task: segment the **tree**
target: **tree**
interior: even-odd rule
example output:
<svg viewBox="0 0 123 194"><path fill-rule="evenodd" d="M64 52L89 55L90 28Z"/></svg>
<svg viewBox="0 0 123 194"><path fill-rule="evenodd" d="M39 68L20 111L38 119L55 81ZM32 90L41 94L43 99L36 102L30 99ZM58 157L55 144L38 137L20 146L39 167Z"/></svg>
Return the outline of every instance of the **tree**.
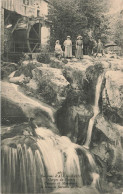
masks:
<svg viewBox="0 0 123 194"><path fill-rule="evenodd" d="M123 11L121 11L121 13L116 24L115 38L115 40L116 44L120 46L122 50L122 55L123 53Z"/></svg>
<svg viewBox="0 0 123 194"><path fill-rule="evenodd" d="M55 43L55 40L58 39L60 40L61 44L63 44L63 42L66 38L67 35L70 35L73 41L73 45L75 45L75 42L76 38L79 34L83 35L84 39L84 43L85 45L89 45L91 39L93 38L94 40L101 37L102 31L104 32L106 27L107 27L104 23L104 18L103 13L107 10L108 4L106 0L101 0L103 1L97 0L66 0L51 0L52 4L49 16L52 21L51 38L52 36L51 45L52 47Z"/></svg>

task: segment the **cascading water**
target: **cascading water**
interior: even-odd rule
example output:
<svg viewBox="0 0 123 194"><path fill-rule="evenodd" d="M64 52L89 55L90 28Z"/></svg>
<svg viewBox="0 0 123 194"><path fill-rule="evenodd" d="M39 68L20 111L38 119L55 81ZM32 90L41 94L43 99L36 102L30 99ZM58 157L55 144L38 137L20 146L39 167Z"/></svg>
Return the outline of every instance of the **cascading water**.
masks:
<svg viewBox="0 0 123 194"><path fill-rule="evenodd" d="M99 112L99 108L98 104L101 90L102 82L103 78L103 74L101 74L98 79L97 82L95 94L95 101L93 109L94 113L94 116L90 119L87 132L87 136L86 141L84 147L88 149L89 149L89 146L91 141L92 131L94 123L96 117Z"/></svg>
<svg viewBox="0 0 123 194"><path fill-rule="evenodd" d="M99 182L99 176L97 172L96 165L92 156L88 150L79 145L72 143L69 138L63 136L61 137L55 134L46 128L37 128L36 131L38 138L31 136L16 136L12 138L3 139L1 153L2 157L1 165L2 173L2 193L29 193L46 193L51 192L55 189L60 188L68 188L77 187L81 188L86 184L85 179L86 175L90 176L91 183L86 183L88 184L97 185ZM80 158L83 158L84 163L80 164ZM79 159L78 152L82 152ZM85 170L85 165L87 167Z"/></svg>

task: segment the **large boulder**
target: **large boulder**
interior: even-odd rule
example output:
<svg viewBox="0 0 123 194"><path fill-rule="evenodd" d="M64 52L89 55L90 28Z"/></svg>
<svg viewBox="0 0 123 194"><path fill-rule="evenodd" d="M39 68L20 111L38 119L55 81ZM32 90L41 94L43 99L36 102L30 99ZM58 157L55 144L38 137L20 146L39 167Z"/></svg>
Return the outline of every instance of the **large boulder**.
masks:
<svg viewBox="0 0 123 194"><path fill-rule="evenodd" d="M17 70L18 68L18 64L14 63L6 62L2 62L1 69L1 78L3 79L8 78L9 74L13 73L12 72Z"/></svg>
<svg viewBox="0 0 123 194"><path fill-rule="evenodd" d="M119 70L123 70L123 60L121 59L115 59L111 60L110 58L109 62L110 66L110 69L115 71Z"/></svg>
<svg viewBox="0 0 123 194"><path fill-rule="evenodd" d="M106 169L107 172L112 171L112 170L114 167L119 170L123 170L123 137L122 139L123 133L123 127L121 126L108 121L101 114L96 117L95 124L94 128L93 128L91 148L92 153L100 158L106 165L103 166L108 169Z"/></svg>
<svg viewBox="0 0 123 194"><path fill-rule="evenodd" d="M74 88L77 87L81 89L83 85L83 79L85 78L85 74L86 70L89 66L93 66L94 62L93 64L93 58L88 56L84 56L84 58L83 59L79 61L79 60L75 58L69 59L59 60L54 57L51 58L51 61L50 66L54 68L61 69L62 69L63 74L64 76L67 80Z"/></svg>
<svg viewBox="0 0 123 194"><path fill-rule="evenodd" d="M28 97L21 92L19 90L18 86L14 84L11 84L7 82L2 82L2 123L5 124L19 123L27 121L31 118L33 118L34 122L37 126L41 126L51 128L55 130L55 132L57 131L55 126L54 123L55 122L54 117L54 110L47 105L43 103L39 102L35 99Z"/></svg>
<svg viewBox="0 0 123 194"><path fill-rule="evenodd" d="M20 84L18 85L28 83L30 81L30 77L25 77L22 73L20 76L16 77L13 76L12 78L10 73L10 75L9 78L10 76L9 81L11 83Z"/></svg>
<svg viewBox="0 0 123 194"><path fill-rule="evenodd" d="M27 88L31 91L37 91L38 90L40 86L36 81L35 79L31 79L29 82L29 83L26 84Z"/></svg>
<svg viewBox="0 0 123 194"><path fill-rule="evenodd" d="M99 65L100 64L101 65L103 69L107 70L111 67L110 62L105 59L104 61L104 59L102 60L102 59L97 61L96 60L95 65Z"/></svg>
<svg viewBox="0 0 123 194"><path fill-rule="evenodd" d="M87 69L89 66L93 66L93 62L89 60L85 59L81 60L83 61L78 61L76 62L72 61L67 63L64 67L63 69L63 73L65 77L72 85L76 84L78 88L80 88L81 89L83 85L83 79L86 78L85 75L85 73Z"/></svg>
<svg viewBox="0 0 123 194"><path fill-rule="evenodd" d="M32 71L35 67L39 66L37 67L42 66L42 64L34 60L35 61L31 60L26 60L28 61L23 61L16 72L15 71L14 77L18 77L22 75L22 73L25 77L29 77L32 78Z"/></svg>
<svg viewBox="0 0 123 194"><path fill-rule="evenodd" d="M101 114L97 116L95 122L95 127L103 133L110 141L114 142L114 143L120 139L120 135L119 131L121 130L122 132L122 126L120 130L118 127L120 125L113 124L115 123L110 122L107 120L106 120Z"/></svg>
<svg viewBox="0 0 123 194"><path fill-rule="evenodd" d="M30 88L34 88L35 90L34 81L33 79L32 81L33 76L32 74L32 70L37 67L46 67L49 65L41 63L36 61L37 60L25 60L27 61L22 61L20 65L16 71L12 72L9 76L9 80L11 83L15 83L20 85L20 84L24 86L27 83L29 83L29 88ZM33 86L31 87L31 83Z"/></svg>
<svg viewBox="0 0 123 194"><path fill-rule="evenodd" d="M64 62L63 60L58 60L57 58L53 57L51 57L50 62L50 67L60 69L64 68L65 63ZM66 59L66 64L68 62Z"/></svg>
<svg viewBox="0 0 123 194"><path fill-rule="evenodd" d="M43 96L46 101L47 102L53 105L57 106L61 106L65 99L66 99L67 91L69 86L69 82L65 79L60 69L51 68L47 67L38 67L34 69L33 68L32 75L33 73L33 78L38 84L40 86L39 91L40 95Z"/></svg>
<svg viewBox="0 0 123 194"><path fill-rule="evenodd" d="M8 139L8 138L12 138L19 135L19 136L23 136L24 139L24 136L22 135L26 135L27 137L31 135L32 135L32 129L29 123L27 122L22 123L18 124L20 123L16 124L14 124L10 126L1 126L1 140ZM8 143L9 145L9 140Z"/></svg>
<svg viewBox="0 0 123 194"><path fill-rule="evenodd" d="M109 108L110 109L112 110L110 111L116 111L120 118L123 118L123 100L122 102L123 96L123 72L119 71L107 71L105 75L106 83L105 82L105 87L103 93L103 100L104 104L106 104Z"/></svg>

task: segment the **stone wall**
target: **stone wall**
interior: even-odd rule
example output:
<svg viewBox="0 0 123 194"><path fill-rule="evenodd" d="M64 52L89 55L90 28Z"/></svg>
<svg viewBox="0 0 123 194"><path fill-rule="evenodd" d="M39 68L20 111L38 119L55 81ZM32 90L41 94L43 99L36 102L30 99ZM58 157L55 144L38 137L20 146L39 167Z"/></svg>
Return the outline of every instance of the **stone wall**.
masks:
<svg viewBox="0 0 123 194"><path fill-rule="evenodd" d="M50 27L46 25L44 25L43 27L42 25L41 32L41 44L42 48L47 48L49 46L50 36Z"/></svg>
<svg viewBox="0 0 123 194"><path fill-rule="evenodd" d="M47 2L43 0L42 1L38 0L30 0L23 2L25 1L19 0L2 0L2 6L3 8L8 10L11 11L15 11L15 12L24 16L30 17L32 16L36 17L39 16L43 17L41 16L47 16L48 14L48 2Z"/></svg>

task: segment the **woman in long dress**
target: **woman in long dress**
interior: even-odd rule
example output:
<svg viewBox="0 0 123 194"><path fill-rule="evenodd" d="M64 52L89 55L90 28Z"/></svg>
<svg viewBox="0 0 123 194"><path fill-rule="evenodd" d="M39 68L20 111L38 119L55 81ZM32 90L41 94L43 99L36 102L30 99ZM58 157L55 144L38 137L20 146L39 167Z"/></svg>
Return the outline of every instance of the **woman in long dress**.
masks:
<svg viewBox="0 0 123 194"><path fill-rule="evenodd" d="M78 36L77 38L76 45L76 58L78 59L82 59L83 57L83 43L82 36Z"/></svg>
<svg viewBox="0 0 123 194"><path fill-rule="evenodd" d="M60 42L61 41L57 40L55 46L55 57L58 57L59 59L63 56L63 52L61 47Z"/></svg>
<svg viewBox="0 0 123 194"><path fill-rule="evenodd" d="M67 35L67 39L64 41L65 51L65 57L68 58L72 58L72 42L69 35L68 37Z"/></svg>

